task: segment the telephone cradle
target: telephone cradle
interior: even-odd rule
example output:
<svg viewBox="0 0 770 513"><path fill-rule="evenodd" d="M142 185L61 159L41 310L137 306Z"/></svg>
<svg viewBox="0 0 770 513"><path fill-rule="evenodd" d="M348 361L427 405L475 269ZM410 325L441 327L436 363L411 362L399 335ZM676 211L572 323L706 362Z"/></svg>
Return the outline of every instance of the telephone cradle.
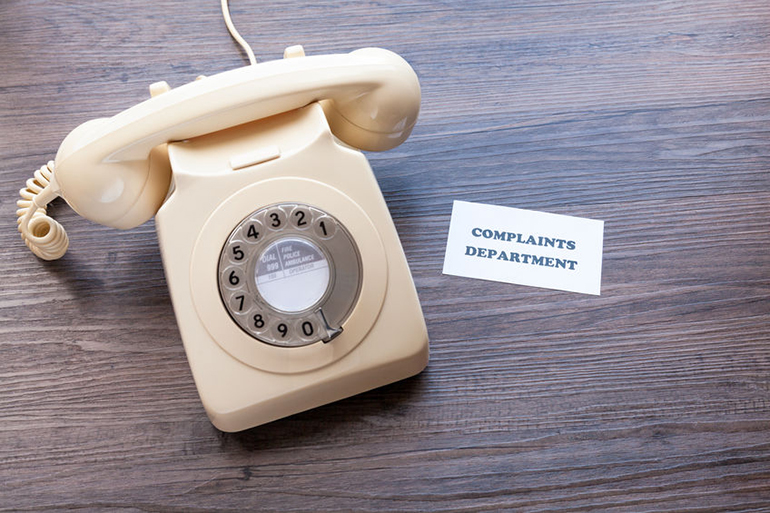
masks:
<svg viewBox="0 0 770 513"><path fill-rule="evenodd" d="M301 47L289 47L283 60L266 62L206 77L171 90L164 82L152 85L152 98L110 118L90 121L76 128L64 140L54 161L37 172L22 191L18 221L23 240L35 254L48 261L63 256L69 241L62 227L45 214L45 205L59 195L78 213L93 221L125 230L155 217L162 260L179 329L200 398L213 425L224 431L239 431L413 376L426 368L429 353L427 331L412 277L391 216L370 166L359 149L381 151L397 146L409 136L419 113L420 89L416 74L404 60L390 51L370 48L346 54L306 57Z"/></svg>

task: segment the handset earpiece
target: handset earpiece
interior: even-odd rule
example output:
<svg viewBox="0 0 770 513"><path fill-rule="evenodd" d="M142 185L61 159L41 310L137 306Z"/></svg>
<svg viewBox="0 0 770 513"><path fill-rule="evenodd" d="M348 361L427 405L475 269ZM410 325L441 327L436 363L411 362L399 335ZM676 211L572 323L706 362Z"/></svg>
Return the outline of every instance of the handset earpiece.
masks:
<svg viewBox="0 0 770 513"><path fill-rule="evenodd" d="M369 151L383 151L396 147L408 138L416 122L420 107L421 97L419 82L413 70L405 60L393 52L376 48L365 48L351 52L351 56L380 63L377 77L372 73L369 78L382 84L361 94L347 94L342 91L321 102L333 133L344 142L356 148Z"/></svg>
<svg viewBox="0 0 770 513"><path fill-rule="evenodd" d="M55 174L61 195L77 213L93 221L116 228L132 228L150 219L157 211L166 195L170 181L170 171L163 155L163 144L191 138L299 108L321 100L333 133L345 143L364 150L382 151L397 146L409 136L419 114L420 90L417 76L407 62L393 52L375 48L367 48L347 54L289 58L236 69L187 84L154 97L110 118L90 121L74 129L62 143L55 160Z"/></svg>

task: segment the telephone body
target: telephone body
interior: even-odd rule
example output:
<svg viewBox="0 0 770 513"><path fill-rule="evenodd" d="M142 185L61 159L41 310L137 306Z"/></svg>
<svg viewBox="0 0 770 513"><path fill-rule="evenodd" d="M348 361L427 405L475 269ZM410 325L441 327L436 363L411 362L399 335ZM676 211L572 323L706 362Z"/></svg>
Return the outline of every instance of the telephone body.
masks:
<svg viewBox="0 0 770 513"><path fill-rule="evenodd" d="M224 431L242 430L412 376L424 369L428 360L428 337L418 297L396 230L371 168L358 148L381 151L398 145L409 136L419 111L420 93L416 75L407 62L387 50L365 49L342 55L305 57L301 47L290 47L282 59L213 75L175 89L156 85L154 97L111 118L89 121L68 134L46 176L37 177L43 190L28 192L30 198L19 214L20 231L28 246L42 258L56 257L57 251L46 253L46 242L66 250L66 237L56 222L45 216L44 205L59 194L83 217L117 228L132 228L155 216L160 249L177 322L200 397L212 424Z"/></svg>

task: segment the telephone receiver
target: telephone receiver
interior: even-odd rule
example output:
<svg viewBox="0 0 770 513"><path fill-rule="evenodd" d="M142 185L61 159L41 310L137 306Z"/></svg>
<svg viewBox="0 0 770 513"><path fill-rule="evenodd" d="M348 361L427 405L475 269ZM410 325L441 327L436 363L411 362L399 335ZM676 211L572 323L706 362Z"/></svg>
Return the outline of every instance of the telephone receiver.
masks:
<svg viewBox="0 0 770 513"><path fill-rule="evenodd" d="M167 194L171 178L163 153L152 150L165 143L188 139L302 107L316 101L321 101L331 129L335 136L350 146L364 150L383 151L397 146L409 136L418 116L421 95L417 76L407 62L393 52L375 48L367 48L344 54L305 57L288 52L285 59L244 67L201 79L163 93L109 118L96 119L80 125L65 138L56 156L54 176L61 195L76 212L89 220L115 228L128 229L144 223L156 213Z"/></svg>
<svg viewBox="0 0 770 513"><path fill-rule="evenodd" d="M418 116L421 97L419 82L411 66L397 54L384 49L366 48L344 54L305 56L301 46L287 48L283 59L244 67L207 77L161 93L112 117L91 120L75 128L62 142L53 165L43 166L22 190L18 222L22 237L33 252L45 260L59 259L66 252L69 239L60 224L45 215L45 205L57 196L61 197L80 215L92 221L115 228L128 229L143 224L155 214L169 191L171 175L163 144L188 139L299 108L317 101L322 105L332 132L344 143L363 150L382 151L398 146L409 136Z"/></svg>

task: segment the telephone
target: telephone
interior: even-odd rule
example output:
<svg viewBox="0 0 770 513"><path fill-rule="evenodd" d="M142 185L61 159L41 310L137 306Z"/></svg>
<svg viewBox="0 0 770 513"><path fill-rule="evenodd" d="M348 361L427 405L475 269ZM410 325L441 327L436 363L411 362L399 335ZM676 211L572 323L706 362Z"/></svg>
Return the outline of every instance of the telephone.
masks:
<svg viewBox="0 0 770 513"><path fill-rule="evenodd" d="M45 214L45 205L59 195L82 217L115 228L128 229L144 223L154 215L165 272L180 332L201 400L212 423L222 431L239 431L418 374L428 363L428 338L422 312L403 250L380 189L364 155L356 149L380 151L395 147L409 136L418 116L420 97L418 78L407 62L392 52L371 47L346 54L307 57L298 45L287 49L282 60L265 62L205 77L171 90L165 83L152 84L152 98L112 117L92 120L75 128L63 141L53 162L40 169L21 192L18 226L26 245L42 259L57 259L67 250L68 238L59 224Z"/></svg>

